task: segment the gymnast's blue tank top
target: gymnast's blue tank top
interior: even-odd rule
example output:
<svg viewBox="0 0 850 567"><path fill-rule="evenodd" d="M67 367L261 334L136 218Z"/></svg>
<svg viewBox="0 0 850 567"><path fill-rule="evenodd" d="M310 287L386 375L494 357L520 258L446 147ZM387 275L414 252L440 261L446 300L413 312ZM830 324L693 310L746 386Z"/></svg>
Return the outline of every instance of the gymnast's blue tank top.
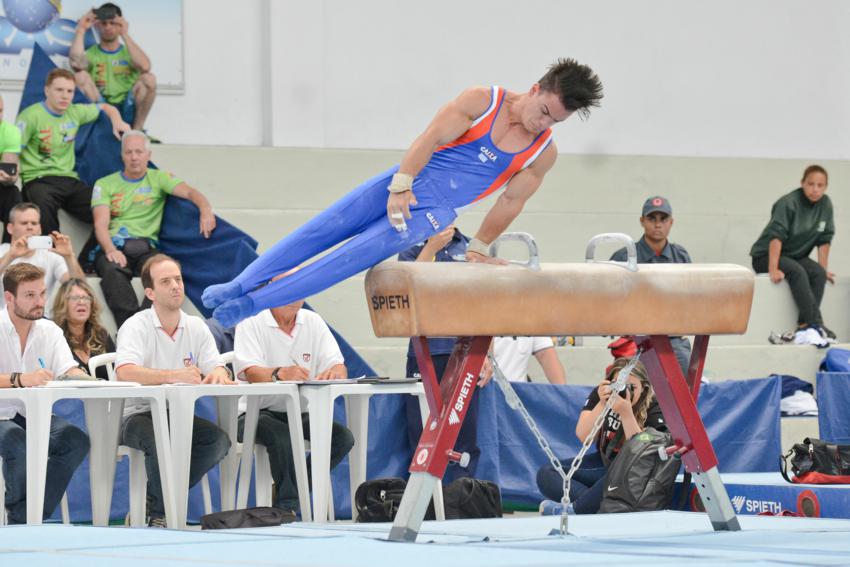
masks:
<svg viewBox="0 0 850 567"><path fill-rule="evenodd" d="M491 92L491 102L487 110L475 120L469 130L452 142L437 149L428 163L414 182L414 193L418 184L431 185L456 208L464 207L484 198L505 186L512 176L532 164L551 142L552 134L550 129L540 132L528 147L518 153L510 153L500 150L491 139L492 128L504 100L506 90L493 85Z"/></svg>

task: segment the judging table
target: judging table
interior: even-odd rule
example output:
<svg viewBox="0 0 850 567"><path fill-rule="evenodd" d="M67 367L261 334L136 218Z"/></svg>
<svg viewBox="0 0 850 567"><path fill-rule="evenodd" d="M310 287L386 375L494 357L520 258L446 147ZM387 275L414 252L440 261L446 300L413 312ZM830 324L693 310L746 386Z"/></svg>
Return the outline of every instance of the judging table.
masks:
<svg viewBox="0 0 850 567"><path fill-rule="evenodd" d="M411 394L419 397L424 423L428 413L421 382L408 381L393 383L358 383L355 379L318 383L255 383L142 386L116 382L61 386L38 387L0 390L0 399L18 399L24 403L27 420L27 523L35 526L42 523L52 404L61 399L81 399L84 405L86 424L91 445L90 464L92 519L94 525L108 526L115 476L116 458L125 401L130 398L144 398L150 401L168 527L185 528L187 516L191 449L195 403L200 397L211 396L216 398L218 424L232 440L232 448L220 463L221 510L246 507L252 467L256 428L262 397L272 395L285 397L303 521L327 522L330 496L330 450L334 400L344 396L348 425L356 440L349 457L352 514L356 515L354 496L359 485L366 480L369 398L379 394ZM313 500L310 506L303 428L301 419L301 399L306 402L311 438ZM247 407L243 438L241 467L237 448L238 400L246 395ZM442 516L442 492L438 489L434 494L438 518ZM237 501L236 481L238 473L240 481Z"/></svg>
<svg viewBox="0 0 850 567"><path fill-rule="evenodd" d="M150 400L166 515L169 519L176 517L172 464L165 392L157 387L102 385L98 383L96 387L64 387L60 386L0 389L0 399L17 399L24 403L26 415L27 485L27 524L42 525L52 406L57 401L63 399L78 399L83 401L87 428L91 447L89 456L92 511L92 523L98 526L108 525L115 470L115 463L124 403L127 398L145 398Z"/></svg>
<svg viewBox="0 0 850 567"><path fill-rule="evenodd" d="M313 521L318 522L327 522L330 493L330 451L334 400L340 396L344 396L348 428L353 432L355 443L349 455L350 487L352 519L356 519L356 507L354 501L357 488L366 478L368 431L369 400L372 395L399 394L418 395L424 424L428 416L428 408L422 383L414 380L391 383L365 383L349 380L340 380L321 383L308 382L300 386L301 397L307 402L311 439L311 473L313 492ZM443 519L442 490L439 484L434 491L435 508L438 519Z"/></svg>

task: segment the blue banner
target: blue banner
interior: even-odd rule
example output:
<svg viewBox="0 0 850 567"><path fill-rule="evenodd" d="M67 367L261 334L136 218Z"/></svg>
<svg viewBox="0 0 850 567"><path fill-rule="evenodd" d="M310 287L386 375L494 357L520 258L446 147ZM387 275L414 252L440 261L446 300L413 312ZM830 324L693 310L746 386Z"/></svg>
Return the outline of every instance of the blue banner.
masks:
<svg viewBox="0 0 850 567"><path fill-rule="evenodd" d="M850 395L850 373L826 372L819 372L817 376L817 394L819 435L821 439L839 444L850 444ZM794 440L800 443L802 440Z"/></svg>

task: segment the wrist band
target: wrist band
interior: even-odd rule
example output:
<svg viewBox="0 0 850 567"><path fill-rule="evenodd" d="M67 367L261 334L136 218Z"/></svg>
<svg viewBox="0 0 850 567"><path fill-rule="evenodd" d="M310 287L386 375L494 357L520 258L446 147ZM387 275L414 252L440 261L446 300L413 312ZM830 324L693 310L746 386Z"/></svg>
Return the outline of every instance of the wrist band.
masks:
<svg viewBox="0 0 850 567"><path fill-rule="evenodd" d="M20 388L24 387L20 382L20 378L21 374L18 372L13 372L10 377L10 381L12 389L13 388Z"/></svg>
<svg viewBox="0 0 850 567"><path fill-rule="evenodd" d="M401 193L412 190L413 176L402 173L397 173L393 175L391 183L388 187L388 191L391 193Z"/></svg>
<svg viewBox="0 0 850 567"><path fill-rule="evenodd" d="M472 238L467 245L467 251L477 253L486 256L490 256L490 244L485 243L477 238Z"/></svg>

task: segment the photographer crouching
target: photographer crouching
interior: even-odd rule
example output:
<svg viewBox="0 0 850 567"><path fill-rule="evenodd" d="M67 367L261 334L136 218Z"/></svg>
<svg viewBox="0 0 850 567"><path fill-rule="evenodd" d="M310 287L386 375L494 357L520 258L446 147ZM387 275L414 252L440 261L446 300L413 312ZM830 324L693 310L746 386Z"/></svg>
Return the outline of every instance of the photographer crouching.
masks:
<svg viewBox="0 0 850 567"><path fill-rule="evenodd" d="M606 474L609 466L625 442L648 427L661 431L667 430L661 410L656 400L644 364L637 362L628 379L627 385L615 401L596 437L597 452L586 455L571 480L570 497L574 514L594 514L598 512L604 495ZM595 422L603 410L612 393L611 385L617 378L620 371L630 363L628 358L619 358L607 369L606 377L589 396L580 414L576 428L576 435L582 443L591 432ZM552 465L547 465L538 470L537 479L538 488L545 497L558 502L563 498L563 479ZM573 459L561 459L565 471L569 470Z"/></svg>

